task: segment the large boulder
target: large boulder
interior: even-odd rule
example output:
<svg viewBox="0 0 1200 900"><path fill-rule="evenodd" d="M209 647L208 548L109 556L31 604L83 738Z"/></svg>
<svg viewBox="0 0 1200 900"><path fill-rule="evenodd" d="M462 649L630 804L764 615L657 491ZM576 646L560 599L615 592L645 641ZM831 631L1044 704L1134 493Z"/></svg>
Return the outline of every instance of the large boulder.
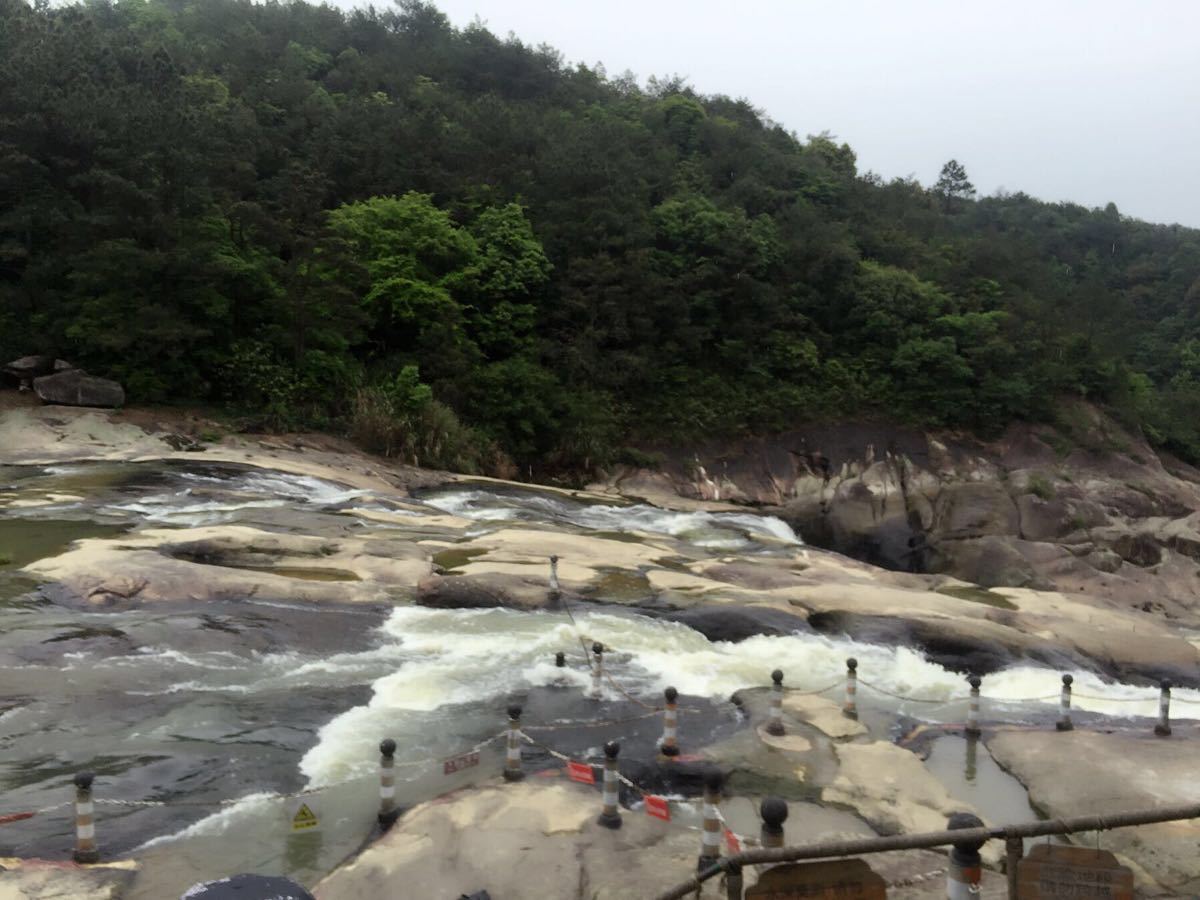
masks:
<svg viewBox="0 0 1200 900"><path fill-rule="evenodd" d="M33 387L39 398L45 403L74 406L116 408L124 404L125 394L121 385L117 382L90 375L81 370L68 370L34 379Z"/></svg>
<svg viewBox="0 0 1200 900"><path fill-rule="evenodd" d="M4 365L2 369L3 373L17 379L24 380L29 380L53 373L55 369L55 359L49 356L33 355L14 360Z"/></svg>

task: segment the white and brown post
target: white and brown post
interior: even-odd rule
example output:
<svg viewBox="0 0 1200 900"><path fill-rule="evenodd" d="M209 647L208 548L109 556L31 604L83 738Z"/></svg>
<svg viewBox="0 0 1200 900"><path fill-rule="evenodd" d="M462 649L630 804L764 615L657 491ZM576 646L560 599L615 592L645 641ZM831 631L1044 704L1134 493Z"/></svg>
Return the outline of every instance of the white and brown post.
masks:
<svg viewBox="0 0 1200 900"><path fill-rule="evenodd" d="M1155 735L1162 737L1171 736L1170 717L1170 700L1172 683L1167 679L1162 679L1160 684L1159 720L1154 729Z"/></svg>
<svg viewBox="0 0 1200 900"><path fill-rule="evenodd" d="M847 671L843 712L844 716L857 721L858 717L856 696L857 694L857 661L854 657L846 660Z"/></svg>
<svg viewBox="0 0 1200 900"><path fill-rule="evenodd" d="M561 595L561 590L557 572L558 556L556 555L549 556L550 565L549 588L552 600L557 600Z"/></svg>
<svg viewBox="0 0 1200 900"><path fill-rule="evenodd" d="M1060 715L1056 727L1056 731L1073 731L1073 724L1071 716L1071 708L1073 676L1065 673L1062 677L1062 686L1060 704Z"/></svg>
<svg viewBox="0 0 1200 900"><path fill-rule="evenodd" d="M722 777L720 771L714 769L706 776L703 809L703 828L701 838L701 849L698 861L698 870L702 871L719 861L722 832L722 822L719 810L722 786Z"/></svg>
<svg viewBox="0 0 1200 900"><path fill-rule="evenodd" d="M76 843L73 858L76 863L89 864L98 862L100 857L95 838L95 822L92 786L95 775L89 772L82 772L75 775L74 782L76 790L74 803L76 827Z"/></svg>
<svg viewBox="0 0 1200 900"><path fill-rule="evenodd" d="M665 703L663 711L663 733L660 746L660 756L663 761L669 761L680 754L677 737L678 725L677 690L673 687L667 687L664 692Z"/></svg>
<svg viewBox="0 0 1200 900"><path fill-rule="evenodd" d="M970 841L954 844L950 853L947 871L947 900L978 900L982 875L982 862L979 851L984 841ZM984 823L974 815L965 813L955 813L948 818L947 830L969 829L983 827Z"/></svg>
<svg viewBox="0 0 1200 900"><path fill-rule="evenodd" d="M602 811L597 821L602 826L612 829L619 829L622 822L619 811L619 781L618 758L620 747L619 743L615 741L609 741L604 748L605 757L602 790Z"/></svg>
<svg viewBox="0 0 1200 900"><path fill-rule="evenodd" d="M601 699L603 695L602 683L603 669L603 645L599 642L594 642L592 646L593 658L592 685L591 698L597 700Z"/></svg>
<svg viewBox="0 0 1200 900"><path fill-rule="evenodd" d="M773 684L769 701L769 718L765 729L766 733L775 736L783 735L785 731L782 720L783 674L782 670L776 669L771 674Z"/></svg>
<svg viewBox="0 0 1200 900"><path fill-rule="evenodd" d="M507 709L509 720L507 735L506 760L504 772L504 780L511 782L523 780L524 774L521 767L520 718L523 709L518 705L510 705Z"/></svg>
<svg viewBox="0 0 1200 900"><path fill-rule="evenodd" d="M971 675L968 680L970 687L970 692L965 733L968 737L980 737L982 732L979 725L980 705L980 694L981 678L976 675Z"/></svg>
<svg viewBox="0 0 1200 900"><path fill-rule="evenodd" d="M396 742L391 739L385 739L379 744L380 756L379 777L380 787L379 791L380 803L377 819L379 825L385 832L393 825L398 815L395 803L394 755L396 750Z"/></svg>

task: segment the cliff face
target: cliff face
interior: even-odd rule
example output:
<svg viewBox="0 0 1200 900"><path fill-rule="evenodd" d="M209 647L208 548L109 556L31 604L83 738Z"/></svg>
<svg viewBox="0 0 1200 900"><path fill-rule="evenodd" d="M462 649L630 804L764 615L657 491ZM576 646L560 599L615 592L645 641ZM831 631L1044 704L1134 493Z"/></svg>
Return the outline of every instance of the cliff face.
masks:
<svg viewBox="0 0 1200 900"><path fill-rule="evenodd" d="M1187 626L1199 620L1194 609L1200 582L1200 471L1162 454L1090 406L1078 405L1068 411L1070 427L1017 425L993 442L869 423L810 426L768 438L671 449L660 471L624 469L613 474L608 484L627 494L667 495L764 507L787 520L808 543L900 571L942 573L987 587L1010 586L1085 593L1103 603L1158 612Z"/></svg>

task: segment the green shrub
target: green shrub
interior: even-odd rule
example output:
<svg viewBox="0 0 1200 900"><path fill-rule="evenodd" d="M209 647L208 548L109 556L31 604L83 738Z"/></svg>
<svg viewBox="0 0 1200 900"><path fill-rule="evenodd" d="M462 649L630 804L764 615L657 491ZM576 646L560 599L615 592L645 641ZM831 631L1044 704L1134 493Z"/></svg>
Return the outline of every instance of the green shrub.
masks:
<svg viewBox="0 0 1200 900"><path fill-rule="evenodd" d="M1032 475L1028 484L1028 492L1046 501L1053 499L1055 495L1055 490L1052 484L1042 475Z"/></svg>

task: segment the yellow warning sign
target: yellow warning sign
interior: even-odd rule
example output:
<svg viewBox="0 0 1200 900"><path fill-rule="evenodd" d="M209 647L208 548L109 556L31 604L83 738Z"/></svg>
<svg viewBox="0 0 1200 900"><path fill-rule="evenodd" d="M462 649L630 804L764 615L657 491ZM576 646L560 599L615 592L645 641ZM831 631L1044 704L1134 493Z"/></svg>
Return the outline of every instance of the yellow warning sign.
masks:
<svg viewBox="0 0 1200 900"><path fill-rule="evenodd" d="M307 803L301 803L298 809L292 818L291 823L293 831L303 831L312 829L318 827L319 823L319 819L313 810L309 807Z"/></svg>

